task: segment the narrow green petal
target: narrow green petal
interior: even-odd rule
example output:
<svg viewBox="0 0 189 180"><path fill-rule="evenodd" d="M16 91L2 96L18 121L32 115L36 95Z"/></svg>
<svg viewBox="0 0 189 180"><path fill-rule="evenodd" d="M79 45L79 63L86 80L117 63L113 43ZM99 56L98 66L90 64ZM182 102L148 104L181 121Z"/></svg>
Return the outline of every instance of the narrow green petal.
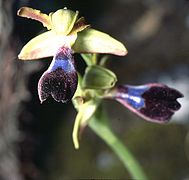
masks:
<svg viewBox="0 0 189 180"><path fill-rule="evenodd" d="M113 38L107 34L96 30L94 29L88 28L90 29L85 29L85 30L78 33L78 37L73 47L73 50L78 53L100 53L113 54L121 56L125 56L127 53L127 51L124 45L120 42Z"/></svg>
<svg viewBox="0 0 189 180"><path fill-rule="evenodd" d="M45 28L46 26L49 31L51 28L51 24L49 16L43 13L42 13L38 10L27 7L23 7L19 9L17 13L17 15L21 16L22 17L30 18L34 20L38 21L42 23Z"/></svg>
<svg viewBox="0 0 189 180"><path fill-rule="evenodd" d="M74 25L74 26L70 33L68 34L72 34L80 32L89 27L91 26L88 24L86 24L84 17L82 17L78 19Z"/></svg>
<svg viewBox="0 0 189 180"><path fill-rule="evenodd" d="M54 32L52 31L48 31L37 36L28 42L22 49L19 55L18 56L19 59L26 60L36 59L53 56L55 55L59 47L66 46L70 46L74 43L77 36L76 34L71 36L68 36L58 35Z"/></svg>
<svg viewBox="0 0 189 180"><path fill-rule="evenodd" d="M69 34L72 29L73 28L78 16L79 12L77 11L75 12L71 10L69 10L65 8L64 9L60 9L58 10L54 13L50 13L49 16L50 17L52 26L53 26L52 29L55 30L56 33L59 34L65 35Z"/></svg>

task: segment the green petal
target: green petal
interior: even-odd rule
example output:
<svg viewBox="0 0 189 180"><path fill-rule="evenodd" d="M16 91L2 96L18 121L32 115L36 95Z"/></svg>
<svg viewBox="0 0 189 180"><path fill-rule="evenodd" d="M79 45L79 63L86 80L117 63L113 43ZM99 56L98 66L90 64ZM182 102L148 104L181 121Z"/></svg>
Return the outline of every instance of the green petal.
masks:
<svg viewBox="0 0 189 180"><path fill-rule="evenodd" d="M116 75L111 71L103 67L95 65L94 65L86 68L86 70L85 74L83 78L82 85L83 88L88 89L107 89L112 88L115 84L117 80Z"/></svg>
<svg viewBox="0 0 189 180"><path fill-rule="evenodd" d="M80 32L89 27L91 26L88 24L86 24L84 17L82 17L78 19L74 25L74 26L70 33L71 34Z"/></svg>
<svg viewBox="0 0 189 180"><path fill-rule="evenodd" d="M51 28L51 24L49 16L43 13L42 13L38 10L27 7L23 7L19 9L17 13L17 15L22 16L20 17L32 18L30 19L36 20L42 23L45 28L46 26L49 31Z"/></svg>
<svg viewBox="0 0 189 180"><path fill-rule="evenodd" d="M73 47L74 51L78 53L102 53L113 54L121 56L125 56L127 53L127 51L124 45L120 42L113 38L107 34L90 28L91 29L85 29L85 30L78 33L78 37Z"/></svg>
<svg viewBox="0 0 189 180"><path fill-rule="evenodd" d="M63 46L67 46L69 47L74 43L77 36L78 35L74 34L70 36L57 35L54 31L48 31L37 36L28 42L22 49L19 55L18 56L19 59L26 60L36 59L53 56L56 54L58 48Z"/></svg>
<svg viewBox="0 0 189 180"><path fill-rule="evenodd" d="M53 26L52 29L55 30L56 33L59 34L65 35L69 34L69 33L72 29L73 28L78 16L79 12L77 11L75 12L71 10L69 10L65 8L66 9L60 9L58 10L54 13L50 13L49 16L51 20L52 26Z"/></svg>

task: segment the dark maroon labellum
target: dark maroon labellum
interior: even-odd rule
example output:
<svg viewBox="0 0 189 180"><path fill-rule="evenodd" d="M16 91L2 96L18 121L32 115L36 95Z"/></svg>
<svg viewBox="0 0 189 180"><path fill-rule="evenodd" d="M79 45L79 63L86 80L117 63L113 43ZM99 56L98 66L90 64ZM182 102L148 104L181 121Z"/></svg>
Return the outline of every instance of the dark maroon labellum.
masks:
<svg viewBox="0 0 189 180"><path fill-rule="evenodd" d="M47 71L44 72L39 81L38 86L38 92L41 103L44 101L51 95L56 101L65 103L66 102L72 99L73 96L76 90L77 86L78 79L76 70L75 69L74 60L73 58L71 49L64 47L60 48L57 53L54 57Z"/></svg>
<svg viewBox="0 0 189 180"><path fill-rule="evenodd" d="M178 103L177 98L180 98L184 96L180 93L180 92L165 85L161 84L145 84L147 85L137 86L132 86L126 85L118 86L116 90L114 92L114 98L121 103L126 107L141 117L147 120L159 123L163 123L168 121L174 113L176 111L180 109L181 105Z"/></svg>

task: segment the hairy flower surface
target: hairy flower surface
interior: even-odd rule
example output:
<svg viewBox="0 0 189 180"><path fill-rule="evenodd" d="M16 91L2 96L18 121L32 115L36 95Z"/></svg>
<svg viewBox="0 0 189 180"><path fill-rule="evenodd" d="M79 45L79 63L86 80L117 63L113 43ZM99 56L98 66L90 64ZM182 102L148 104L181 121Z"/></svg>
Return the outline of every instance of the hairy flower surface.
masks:
<svg viewBox="0 0 189 180"><path fill-rule="evenodd" d="M71 49L63 47L59 49L57 53L54 57L48 69L44 72L39 81L38 86L38 92L41 103L44 101L51 95L56 101L65 103L66 102L70 100L73 96L76 90L77 86L77 73L75 69L74 60L73 58Z"/></svg>
<svg viewBox="0 0 189 180"><path fill-rule="evenodd" d="M183 97L183 95L178 91L165 85L161 84L157 84L153 83L155 84L147 84L139 86L121 85L117 87L117 88L113 90L112 97L122 104L130 110L146 120L155 122L159 123L163 123L168 121L174 113L176 111L182 106L178 103L177 98Z"/></svg>

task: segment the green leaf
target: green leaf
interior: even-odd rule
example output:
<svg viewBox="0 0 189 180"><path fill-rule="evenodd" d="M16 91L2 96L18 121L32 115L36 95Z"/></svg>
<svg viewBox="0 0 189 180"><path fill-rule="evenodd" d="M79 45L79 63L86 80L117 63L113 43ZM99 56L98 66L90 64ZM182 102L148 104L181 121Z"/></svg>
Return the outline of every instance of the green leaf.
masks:
<svg viewBox="0 0 189 180"><path fill-rule="evenodd" d="M93 65L86 68L86 70L85 74L83 78L82 85L83 88L88 89L107 89L112 88L115 84L117 80L117 78L115 74L111 71L103 67L97 65Z"/></svg>
<svg viewBox="0 0 189 180"><path fill-rule="evenodd" d="M121 56L125 56L127 53L127 51L124 45L120 42L113 38L107 34L96 30L94 29L88 28L90 29L86 29L78 33L78 36L73 46L73 50L78 53L102 53L113 54Z"/></svg>
<svg viewBox="0 0 189 180"><path fill-rule="evenodd" d="M22 49L19 55L18 56L19 59L26 60L36 59L53 56L55 55L58 49L59 48L63 46L67 46L69 47L75 42L77 35L75 34L69 36L57 35L54 31L50 30L52 31L48 31L37 36L28 42Z"/></svg>
<svg viewBox="0 0 189 180"><path fill-rule="evenodd" d="M52 29L58 34L65 35L69 34L72 29L73 28L78 16L79 12L77 11L75 12L71 10L69 10L65 8L64 9L60 9L58 10L54 13L50 13L49 16L51 20L52 25Z"/></svg>

